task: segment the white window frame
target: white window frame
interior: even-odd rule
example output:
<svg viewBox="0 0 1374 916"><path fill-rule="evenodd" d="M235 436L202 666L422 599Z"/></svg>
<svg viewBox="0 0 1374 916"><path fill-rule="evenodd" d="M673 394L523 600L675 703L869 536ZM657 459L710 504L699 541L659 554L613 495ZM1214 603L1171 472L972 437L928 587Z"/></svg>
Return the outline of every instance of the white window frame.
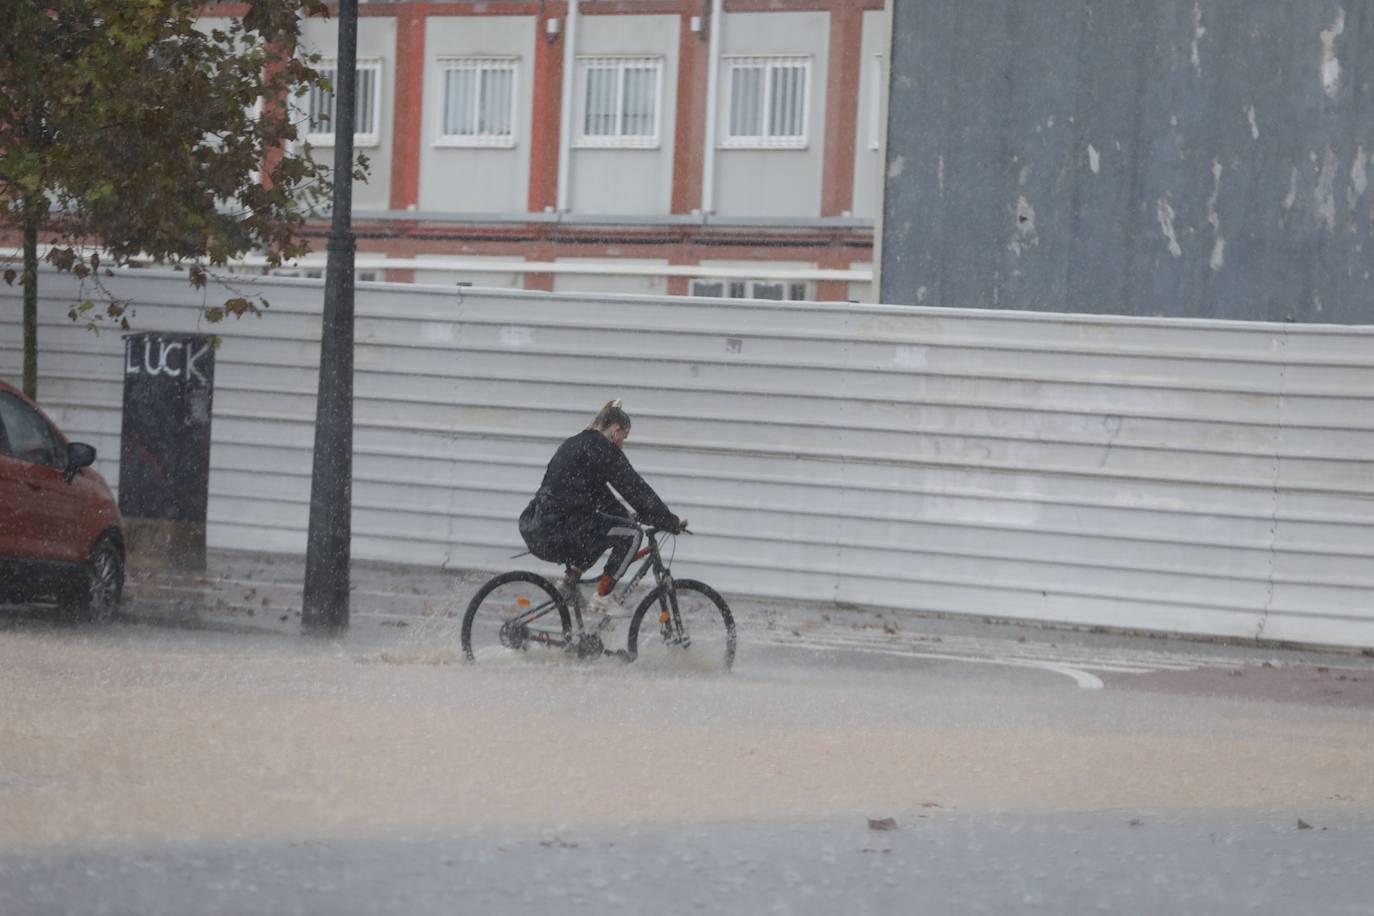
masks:
<svg viewBox="0 0 1374 916"><path fill-rule="evenodd" d="M689 296L734 299L766 299L770 301L807 301L813 298L811 285L808 281L722 278L692 278L689 283ZM783 297L781 300L757 295L760 287L782 286ZM718 296L702 291L704 287L715 287L720 286L721 291Z"/></svg>
<svg viewBox="0 0 1374 916"><path fill-rule="evenodd" d="M369 70L373 72L371 108L375 118L370 130L359 130L360 125L355 124L354 147L374 147L380 145L382 84L382 61L377 58L359 58L356 62L357 71ZM314 104L319 88L312 88L305 100L306 140L315 146L330 147L334 145L335 130L316 132L310 130L310 111ZM321 60L317 68L320 72L328 71L334 74L330 81L337 86L337 61L333 59Z"/></svg>
<svg viewBox="0 0 1374 916"><path fill-rule="evenodd" d="M508 57L485 56L481 57L444 57L438 59L439 71L438 113L436 120L437 138L433 144L437 147L486 148L514 148L517 144L516 132L519 84L519 57ZM481 85L480 74L488 72L507 72L511 73L510 109L508 122L511 129L506 133L445 134L445 115L448 104L448 73L453 70L471 70L479 73L479 79L474 82L473 90L480 101ZM473 112L479 109L474 105Z"/></svg>
<svg viewBox="0 0 1374 916"><path fill-rule="evenodd" d="M882 96L885 89L883 82L883 52L876 52L873 56L871 88L869 102L870 139L868 145L869 150L879 151L882 131L881 115L882 103Z"/></svg>
<svg viewBox="0 0 1374 916"><path fill-rule="evenodd" d="M811 56L806 55L730 55L723 58L728 76L723 82L725 123L718 146L724 149L739 149L790 150L805 149L809 146L811 102L813 88ZM762 113L761 124L766 132L771 121L771 96L773 84L772 71L784 67L799 67L803 69L805 85L802 97L801 130L799 135L735 135L731 133L733 120L734 78L737 70L762 68L764 72L760 104Z"/></svg>
<svg viewBox="0 0 1374 916"><path fill-rule="evenodd" d="M573 145L578 148L611 148L656 149L660 144L663 104L663 61L662 57L636 56L597 56L578 56L576 69L577 91L576 116L576 135ZM650 134L623 135L625 71L631 69L652 69L654 73L654 90L653 129ZM616 133L607 135L589 135L585 133L588 104L588 72L594 69L615 69L618 74L616 104Z"/></svg>

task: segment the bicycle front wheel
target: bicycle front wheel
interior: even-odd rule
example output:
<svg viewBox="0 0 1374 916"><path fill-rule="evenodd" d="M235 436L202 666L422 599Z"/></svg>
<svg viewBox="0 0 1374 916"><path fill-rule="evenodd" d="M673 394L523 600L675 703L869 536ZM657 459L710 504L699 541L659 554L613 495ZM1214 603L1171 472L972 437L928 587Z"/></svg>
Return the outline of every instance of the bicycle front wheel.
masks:
<svg viewBox="0 0 1374 916"><path fill-rule="evenodd" d="M629 657L652 667L686 671L728 671L733 664L736 647L736 630L732 615L724 599L712 588L696 580L679 579L672 586L676 596L677 616L675 621L671 613L672 596L666 586L661 586L649 594L636 609L630 624L627 651Z"/></svg>
<svg viewBox="0 0 1374 916"><path fill-rule="evenodd" d="M551 583L536 573L519 570L501 574L486 582L471 599L462 621L461 640L464 657L470 661L489 655L500 655L536 647L564 648L571 630L570 617L565 602Z"/></svg>

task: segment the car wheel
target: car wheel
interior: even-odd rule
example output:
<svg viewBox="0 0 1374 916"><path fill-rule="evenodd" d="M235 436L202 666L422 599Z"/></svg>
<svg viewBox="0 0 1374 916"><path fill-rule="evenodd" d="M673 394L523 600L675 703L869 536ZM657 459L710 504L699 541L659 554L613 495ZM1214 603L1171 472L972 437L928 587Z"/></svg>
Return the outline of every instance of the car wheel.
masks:
<svg viewBox="0 0 1374 916"><path fill-rule="evenodd" d="M125 575L125 568L123 551L115 539L107 536L98 541L82 568L83 574L82 579L74 583L69 597L63 607L75 621L88 623L106 623L112 618L120 603Z"/></svg>

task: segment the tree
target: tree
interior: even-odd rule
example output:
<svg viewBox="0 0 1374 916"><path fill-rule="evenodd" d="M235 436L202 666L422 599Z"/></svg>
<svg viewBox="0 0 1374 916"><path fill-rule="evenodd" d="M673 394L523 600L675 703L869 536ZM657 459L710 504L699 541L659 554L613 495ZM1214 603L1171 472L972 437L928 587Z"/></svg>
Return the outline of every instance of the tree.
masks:
<svg viewBox="0 0 1374 916"><path fill-rule="evenodd" d="M312 66L318 58L298 54L302 17L327 13L323 0L250 0L245 13L223 28L196 27L201 15L215 15L203 0L27 0L0 3L0 224L20 228L23 241L23 389L36 394L38 245L40 231L53 234L47 262L98 288L108 269L141 256L186 269L192 286L204 286L208 271L255 250L273 267L309 251L302 230L315 202L329 199L328 170L314 163L307 144L296 149L291 99L329 85ZM89 297L71 307L72 319L110 319L127 329L126 305L106 295L102 314ZM209 320L258 311L252 300L238 296L206 309ZM5 281L14 283L16 271L6 270Z"/></svg>

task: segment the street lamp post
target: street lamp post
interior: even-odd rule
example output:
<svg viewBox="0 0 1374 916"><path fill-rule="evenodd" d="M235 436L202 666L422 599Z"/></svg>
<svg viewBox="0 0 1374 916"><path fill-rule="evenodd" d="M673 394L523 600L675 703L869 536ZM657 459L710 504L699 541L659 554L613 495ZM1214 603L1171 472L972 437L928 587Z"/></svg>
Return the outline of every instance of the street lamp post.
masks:
<svg viewBox="0 0 1374 916"><path fill-rule="evenodd" d="M308 633L331 634L347 629L349 622L353 408L354 281L355 240L351 230L352 171L356 98L357 0L338 0L338 47L334 86L334 176L331 229L328 240L313 467L302 616L302 627Z"/></svg>

